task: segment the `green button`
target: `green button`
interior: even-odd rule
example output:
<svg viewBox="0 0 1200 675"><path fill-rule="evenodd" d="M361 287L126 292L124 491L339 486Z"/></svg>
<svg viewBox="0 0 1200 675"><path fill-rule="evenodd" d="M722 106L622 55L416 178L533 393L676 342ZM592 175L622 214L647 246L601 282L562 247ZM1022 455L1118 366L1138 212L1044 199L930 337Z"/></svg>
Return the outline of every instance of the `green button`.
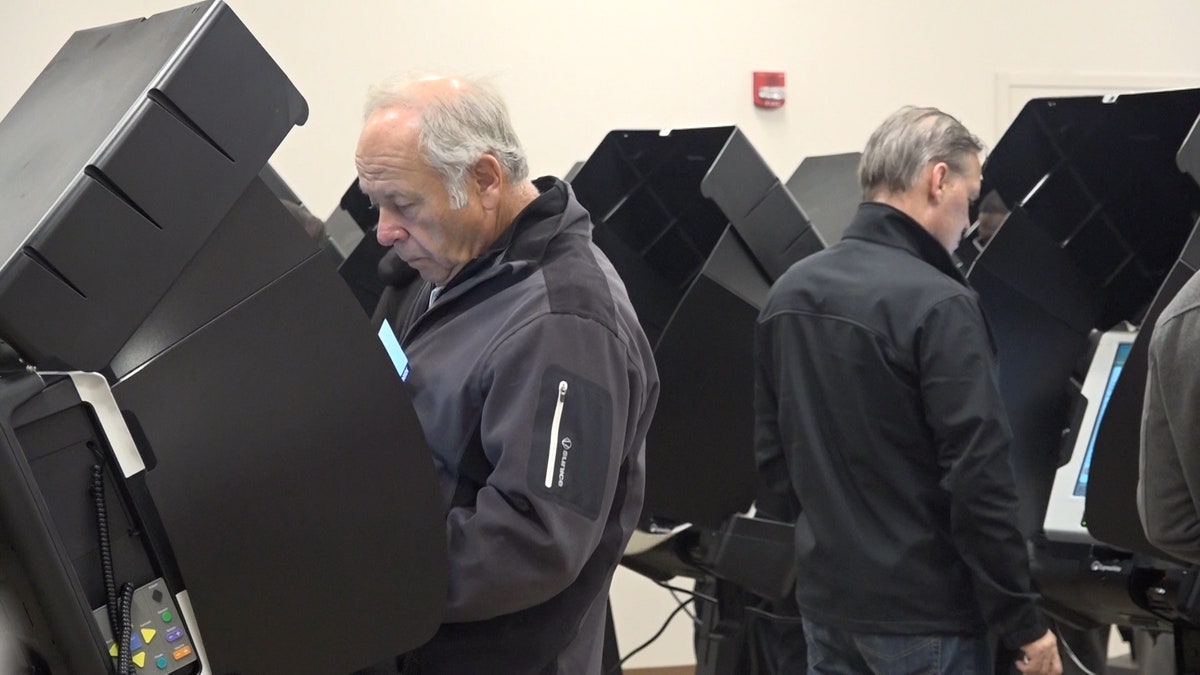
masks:
<svg viewBox="0 0 1200 675"><path fill-rule="evenodd" d="M166 623L172 622L173 616L170 611L164 611L161 615L162 620Z"/></svg>

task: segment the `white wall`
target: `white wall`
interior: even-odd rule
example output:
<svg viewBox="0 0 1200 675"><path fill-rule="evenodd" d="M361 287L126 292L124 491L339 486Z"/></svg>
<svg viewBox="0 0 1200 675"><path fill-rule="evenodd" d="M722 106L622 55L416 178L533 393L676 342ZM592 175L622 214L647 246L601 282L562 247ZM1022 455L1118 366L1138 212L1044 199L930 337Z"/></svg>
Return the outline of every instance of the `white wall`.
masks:
<svg viewBox="0 0 1200 675"><path fill-rule="evenodd" d="M385 75L405 71L449 71L492 75L505 92L536 173L562 173L589 154L607 131L617 128L654 128L737 123L780 177L786 179L804 156L858 150L877 121L903 103L934 104L958 116L989 143L997 140L996 77L1004 74L1095 75L1119 79L1147 75L1200 84L1200 3L1183 0L1011 0L1007 3L774 0L610 0L606 2L479 1L315 0L233 0L232 7L307 97L310 120L286 139L272 162L316 214L328 213L353 177L352 157L364 87ZM0 111L8 111L73 30L172 9L178 0L7 0L0 9ZM760 111L750 103L752 70L786 70L789 100L781 110Z"/></svg>
<svg viewBox="0 0 1200 675"><path fill-rule="evenodd" d="M1063 83L1200 83L1200 3L1190 0L1013 0L1001 3L952 1L894 2L859 0L609 0L605 2L430 0L231 0L232 7L308 99L311 118L284 141L272 163L316 214L328 214L353 178L352 158L365 86L386 75L409 70L491 74L505 93L536 173L561 173L588 156L609 129L737 124L783 180L805 156L859 150L873 126L905 102L937 106L956 115L991 145L1007 123L1006 82L1031 83L1055 91ZM176 0L5 0L0 12L0 114L8 111L73 30L155 13L184 3ZM613 591L622 650L640 643L675 606L667 593L624 573ZM781 110L759 111L750 104L752 70L786 70L788 102ZM692 657L686 617L681 616L660 645L630 663L643 666L685 663Z"/></svg>

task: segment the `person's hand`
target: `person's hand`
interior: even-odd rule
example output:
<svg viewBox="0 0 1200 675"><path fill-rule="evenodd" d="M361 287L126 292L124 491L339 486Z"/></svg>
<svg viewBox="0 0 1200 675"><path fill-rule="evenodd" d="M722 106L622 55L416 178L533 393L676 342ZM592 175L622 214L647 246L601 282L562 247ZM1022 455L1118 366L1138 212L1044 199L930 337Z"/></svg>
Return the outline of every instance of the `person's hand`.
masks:
<svg viewBox="0 0 1200 675"><path fill-rule="evenodd" d="M1033 675L1061 675L1063 671L1057 645L1057 640L1052 631L1048 630L1042 637L1021 647L1024 656L1016 661L1016 667L1022 673Z"/></svg>

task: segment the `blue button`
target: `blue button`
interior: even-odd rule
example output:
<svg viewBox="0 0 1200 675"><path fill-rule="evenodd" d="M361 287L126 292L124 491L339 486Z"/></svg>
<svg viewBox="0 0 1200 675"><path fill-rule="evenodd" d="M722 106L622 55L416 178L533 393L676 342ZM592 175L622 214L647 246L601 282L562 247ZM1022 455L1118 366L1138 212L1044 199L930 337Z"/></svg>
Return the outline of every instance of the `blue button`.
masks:
<svg viewBox="0 0 1200 675"><path fill-rule="evenodd" d="M172 627L167 630L166 636L166 640L169 642L173 642L177 641L183 637L183 631L178 627Z"/></svg>
<svg viewBox="0 0 1200 675"><path fill-rule="evenodd" d="M135 651L142 648L143 642L139 635L135 634L130 640L130 650Z"/></svg>
<svg viewBox="0 0 1200 675"><path fill-rule="evenodd" d="M167 658L164 656L159 656L156 660L156 666L161 670L165 670L169 664Z"/></svg>

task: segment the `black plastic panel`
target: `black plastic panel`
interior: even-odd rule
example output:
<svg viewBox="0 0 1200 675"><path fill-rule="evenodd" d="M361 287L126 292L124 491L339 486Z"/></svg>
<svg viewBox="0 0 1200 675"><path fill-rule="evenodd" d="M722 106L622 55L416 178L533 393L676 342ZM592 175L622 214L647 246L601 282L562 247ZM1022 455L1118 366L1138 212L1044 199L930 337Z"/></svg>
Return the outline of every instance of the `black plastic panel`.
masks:
<svg viewBox="0 0 1200 675"><path fill-rule="evenodd" d="M52 664L65 664L67 673L105 673L110 663L101 643L98 629L92 620L90 607L68 551L80 547L71 546L55 533L56 518L62 520L61 507L54 513L41 491L25 448L20 444L12 418L16 410L43 392L46 383L37 375L28 374L0 379L0 540L0 553L12 552L15 561L5 559L4 568L17 578L15 583L23 608L14 616L27 619L30 625L14 627L15 632L29 634L29 646L44 654L44 659ZM79 491L86 495L87 489L84 484Z"/></svg>
<svg viewBox="0 0 1200 675"><path fill-rule="evenodd" d="M332 673L369 665L416 646L433 634L445 596L444 510L421 429L390 361L348 289L319 256L315 256L162 352L113 388L117 401L139 421L159 463L146 480L168 532L195 609L211 664L217 672ZM270 617L271 630L262 630L263 617Z"/></svg>
<svg viewBox="0 0 1200 675"><path fill-rule="evenodd" d="M17 437L26 455L33 476L46 503L90 607L94 608L106 604L95 514L90 488L92 466L104 462L105 437L94 425L87 406L80 404L76 395L74 404L44 417L26 422L17 417ZM105 489L113 564L119 575L118 584L128 580L138 587L158 576L148 559L141 533L141 528L119 495L120 484L115 481L110 468L105 471ZM74 393L68 380L59 384Z"/></svg>
<svg viewBox="0 0 1200 675"><path fill-rule="evenodd" d="M188 263L177 272L169 288L113 358L109 368L115 381L121 379L157 355L316 253L318 247L260 179L255 179L223 218L216 229Z"/></svg>
<svg viewBox="0 0 1200 675"><path fill-rule="evenodd" d="M1106 330L1124 320L1142 327L1099 425L1087 498L1086 518L1091 534L1111 546L1165 557L1145 543L1136 508L1138 439L1145 374L1145 347L1155 318L1180 284L1182 257L1200 211L1200 188L1179 167L1187 168L1195 151L1182 147L1200 112L1200 89L1118 96L1041 99L1028 102L986 161L983 182L1013 208L1012 214L975 263L969 278L979 291L1000 346L1001 387L1015 432L1014 461L1022 504L1022 530L1039 527L1057 464L1062 430L1068 426L1071 372L1086 351L1089 331Z"/></svg>
<svg viewBox="0 0 1200 675"><path fill-rule="evenodd" d="M840 240L845 229L853 218L862 199L857 173L861 152L809 157L803 160L786 183L788 189L802 206L814 229L819 232L825 244L830 246Z"/></svg>
<svg viewBox="0 0 1200 675"><path fill-rule="evenodd" d="M7 216L0 241L0 337L41 368L101 370L138 325L294 125L305 121L308 112L301 96L226 5L212 1L128 22L75 33L0 125L0 202ZM73 337L82 323L93 327L86 342Z"/></svg>
<svg viewBox="0 0 1200 675"><path fill-rule="evenodd" d="M1176 155L1200 112L1200 89L1104 97L1037 99L1026 105L988 158L983 172L989 185L997 189L1007 204L1022 206L1031 219L1065 250L1089 279L1100 289L1101 311L1096 328L1105 329L1125 320L1137 321L1173 265L1200 212L1200 188L1176 167Z"/></svg>
<svg viewBox="0 0 1200 675"><path fill-rule="evenodd" d="M753 451L753 342L754 322L767 291L766 283L759 282L758 303L751 303L722 283L720 272L741 266L740 274L753 265L744 244L730 231L718 245L713 257L723 257L735 263L714 275L701 275L682 300L655 353L661 384L658 406L647 439L646 468L647 484L644 514L666 522L688 522L714 529L731 514L746 512L755 497L756 474Z"/></svg>
<svg viewBox="0 0 1200 675"><path fill-rule="evenodd" d="M1087 346L1087 337L1098 314L1095 290L1066 254L1019 210L1015 210L974 265L969 279L979 295L997 345L1000 388L1014 435L1011 454L1020 502L1019 524L1023 533L1029 537L1041 528L1051 485L1058 465L1061 433L1067 424L1070 401L1068 385L1075 364Z"/></svg>
<svg viewBox="0 0 1200 675"><path fill-rule="evenodd" d="M392 657L427 640L439 624L446 593L444 508L433 465L407 393L369 322L328 259L258 176L282 137L307 114L303 100L228 7L216 1L76 34L0 126L0 205L7 218L0 246L0 339L14 346L39 369L80 369L105 374L147 466L128 479L114 477L113 525L128 535L113 537L120 566L138 582L151 568L188 593L210 664L219 673L346 673ZM97 582L85 492L73 492L92 456L86 410L35 397L21 409L21 424L0 438L0 531L17 554L36 597L22 598L48 629L38 646L69 672L105 672L109 662L92 620ZM29 399L17 375L0 378L0 413L10 398Z"/></svg>
<svg viewBox="0 0 1200 675"><path fill-rule="evenodd" d="M755 471L753 456L753 324L773 280L793 262L823 247L798 205L735 126L664 131L612 131L587 161L574 172L573 189L596 223L594 238L622 276L641 323L653 345L662 385L657 411L647 439L647 492L644 516L663 522L687 522L715 528L731 514L745 511L754 499Z"/></svg>

